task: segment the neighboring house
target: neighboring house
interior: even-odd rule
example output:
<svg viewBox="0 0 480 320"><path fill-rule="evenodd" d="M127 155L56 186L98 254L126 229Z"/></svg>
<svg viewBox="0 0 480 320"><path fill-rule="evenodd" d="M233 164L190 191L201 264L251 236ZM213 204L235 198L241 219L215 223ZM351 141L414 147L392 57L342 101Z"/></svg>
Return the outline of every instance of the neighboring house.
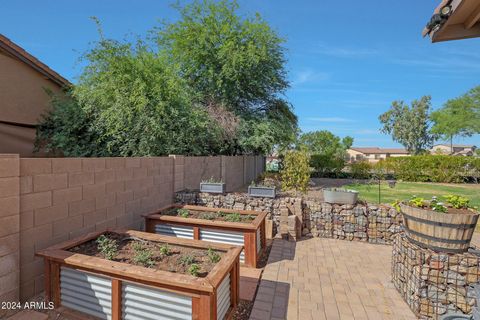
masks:
<svg viewBox="0 0 480 320"><path fill-rule="evenodd" d="M383 159L391 157L399 157L410 156L410 153L406 149L398 148L389 148L367 147L353 147L347 150L348 158L348 162L367 161L373 163L375 163Z"/></svg>
<svg viewBox="0 0 480 320"><path fill-rule="evenodd" d="M25 157L32 156L36 131L35 128L42 114L48 110L50 98L46 92L47 89L55 93L62 93L62 88L70 85L69 81L64 78L7 38L0 34L0 153L15 153Z"/></svg>
<svg viewBox="0 0 480 320"><path fill-rule="evenodd" d="M433 15L422 32L423 36L429 35L433 43L434 42L446 41L470 38L480 37L480 0L443 0L435 10Z"/></svg>
<svg viewBox="0 0 480 320"><path fill-rule="evenodd" d="M432 147L430 151L433 154L443 154L459 156L472 156L475 154L476 146L472 145L455 145L451 146L450 144L437 144Z"/></svg>

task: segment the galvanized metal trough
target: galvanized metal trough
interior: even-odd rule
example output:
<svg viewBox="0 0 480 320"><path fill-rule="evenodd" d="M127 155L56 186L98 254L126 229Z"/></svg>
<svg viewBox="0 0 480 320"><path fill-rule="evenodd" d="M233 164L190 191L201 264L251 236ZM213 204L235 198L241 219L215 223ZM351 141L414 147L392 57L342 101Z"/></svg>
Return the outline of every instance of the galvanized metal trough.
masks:
<svg viewBox="0 0 480 320"><path fill-rule="evenodd" d="M203 240L213 243L221 243L245 246L240 256L240 263L246 266L256 268L262 254L266 247L266 241L265 220L268 212L264 212L245 210L238 210L187 205L172 205L150 214L145 215L145 225L146 231L159 234L189 239ZM209 220L193 218L186 218L179 216L166 215L165 211L175 209L183 208L189 210L208 212L212 212L237 213L243 215L250 215L255 216L254 220L250 222L233 222Z"/></svg>
<svg viewBox="0 0 480 320"><path fill-rule="evenodd" d="M163 242L205 250L209 247L223 252L222 258L204 279L188 275L147 268L67 251L69 249L96 238L106 232L94 232L78 238L61 243L36 253L36 255L44 258L45 270L45 293L47 301L52 301L56 307L63 306L101 319L126 320L178 319L221 320L229 318L239 299L239 258L242 247L217 243L211 244L196 240L181 239L137 231L118 230L113 232L122 233L145 240Z"/></svg>

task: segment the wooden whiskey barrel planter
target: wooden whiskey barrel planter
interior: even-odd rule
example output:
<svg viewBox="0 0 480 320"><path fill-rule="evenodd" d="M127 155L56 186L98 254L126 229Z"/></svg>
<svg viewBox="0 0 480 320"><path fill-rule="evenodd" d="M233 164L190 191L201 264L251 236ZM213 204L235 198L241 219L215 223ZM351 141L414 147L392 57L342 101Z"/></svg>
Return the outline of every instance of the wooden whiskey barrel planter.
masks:
<svg viewBox="0 0 480 320"><path fill-rule="evenodd" d="M206 249L210 248L223 252L222 258L205 277L200 277L149 268L68 251L69 249L95 239L105 232L94 232L78 238L61 243L36 253L36 255L44 258L45 272L45 300L54 303L55 308L62 306L102 319L120 320L139 319L178 319L223 320L230 317L239 300L239 257L242 247L216 243L209 244L202 241L182 239L143 232L121 230L116 232L149 241L168 243L194 249Z"/></svg>
<svg viewBox="0 0 480 320"><path fill-rule="evenodd" d="M243 246L244 248L240 256L240 263L246 266L256 268L262 254L266 247L266 238L265 223L267 212L263 212L247 210L238 210L187 205L171 205L152 213L145 215L145 231L160 234L189 239L201 240L216 243L222 243ZM183 209L181 208L198 212L209 213L216 213L220 212L229 213L233 213L255 217L251 222L235 222L211 220L168 215L166 212L173 209Z"/></svg>
<svg viewBox="0 0 480 320"><path fill-rule="evenodd" d="M438 251L450 253L458 253L466 251L469 247L479 216L477 212L455 213L444 213L413 207L401 203L401 208L407 237L414 243L422 247Z"/></svg>

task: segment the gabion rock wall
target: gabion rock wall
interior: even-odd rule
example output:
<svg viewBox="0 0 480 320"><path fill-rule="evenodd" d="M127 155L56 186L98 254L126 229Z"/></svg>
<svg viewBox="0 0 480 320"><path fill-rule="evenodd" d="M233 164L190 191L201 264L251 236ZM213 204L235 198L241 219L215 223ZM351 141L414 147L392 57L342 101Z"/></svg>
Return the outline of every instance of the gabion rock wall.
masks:
<svg viewBox="0 0 480 320"><path fill-rule="evenodd" d="M448 313L455 313L472 314L476 296L472 286L480 281L480 257L477 253L469 252L458 254L437 253L431 250L424 249L410 242L403 233L394 237L392 260L392 273L393 283L413 312L422 319L437 319Z"/></svg>
<svg viewBox="0 0 480 320"><path fill-rule="evenodd" d="M322 237L369 242L373 243L388 244L392 243L392 236L403 230L401 215L393 208L389 206L371 206L367 204L360 203L354 206L346 205L332 204L316 200L297 197L258 198L250 197L243 193L230 193L223 195L196 192L191 190L176 193L176 202L201 205L211 207L247 210L268 211L268 218L273 220L277 231L281 230L280 226L282 222L282 212L288 209L291 215L295 215L299 218L302 228L302 235L307 236Z"/></svg>

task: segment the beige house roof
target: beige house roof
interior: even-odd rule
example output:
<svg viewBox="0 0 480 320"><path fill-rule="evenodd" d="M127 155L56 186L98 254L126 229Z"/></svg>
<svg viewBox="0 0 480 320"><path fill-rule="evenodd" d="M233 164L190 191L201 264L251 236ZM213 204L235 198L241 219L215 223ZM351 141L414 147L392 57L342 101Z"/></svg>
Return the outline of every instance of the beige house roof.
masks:
<svg viewBox="0 0 480 320"><path fill-rule="evenodd" d="M54 82L61 87L72 85L69 81L63 77L29 53L5 36L0 33L0 50L20 60L42 74L49 79Z"/></svg>
<svg viewBox="0 0 480 320"><path fill-rule="evenodd" d="M435 10L433 15L427 25L422 32L423 36L429 35L432 41L433 42L437 42L469 38L480 37L480 0L443 0Z"/></svg>
<svg viewBox="0 0 480 320"><path fill-rule="evenodd" d="M406 149L400 148L389 148L369 147L353 147L349 149L366 154L409 154L409 153Z"/></svg>

